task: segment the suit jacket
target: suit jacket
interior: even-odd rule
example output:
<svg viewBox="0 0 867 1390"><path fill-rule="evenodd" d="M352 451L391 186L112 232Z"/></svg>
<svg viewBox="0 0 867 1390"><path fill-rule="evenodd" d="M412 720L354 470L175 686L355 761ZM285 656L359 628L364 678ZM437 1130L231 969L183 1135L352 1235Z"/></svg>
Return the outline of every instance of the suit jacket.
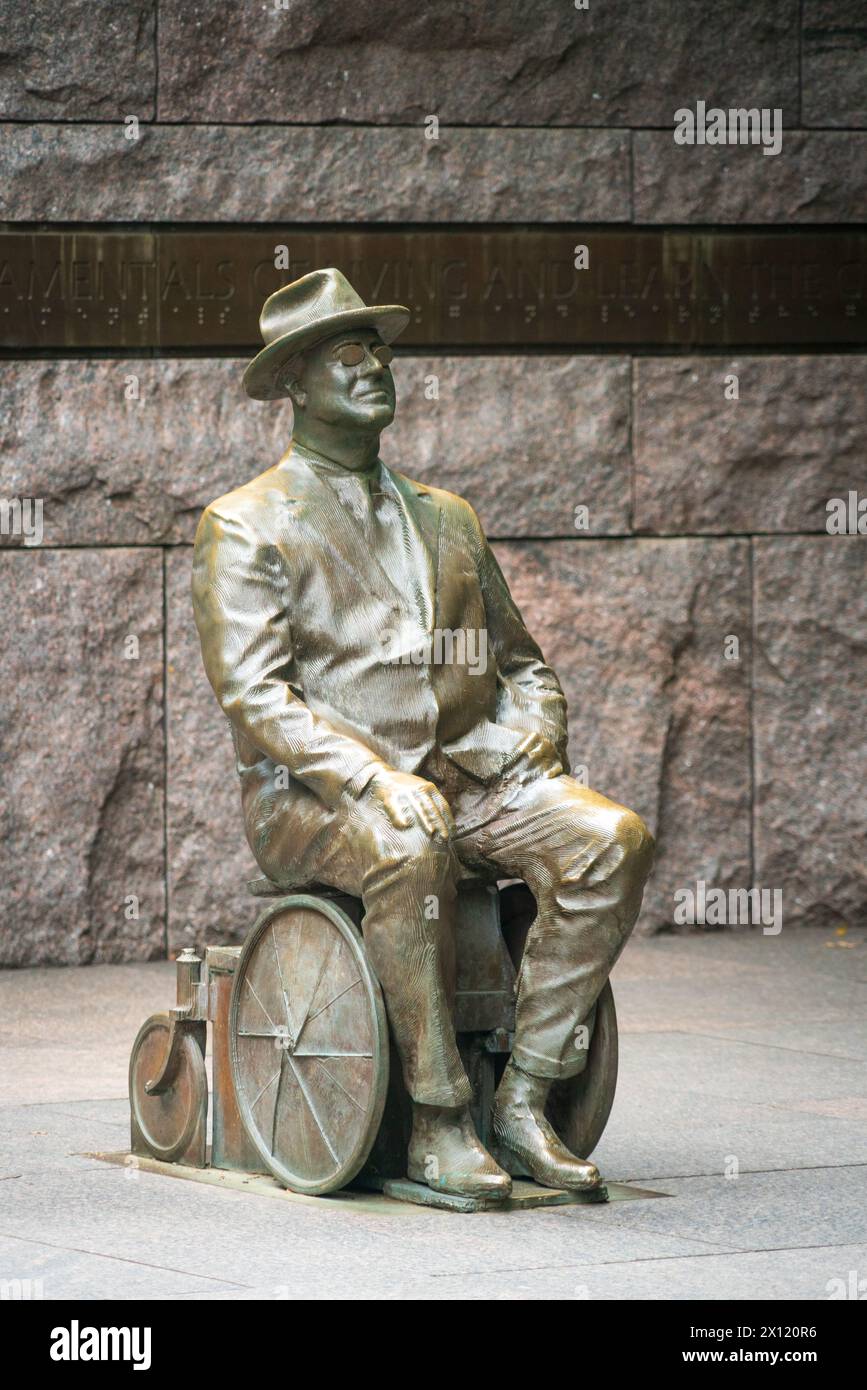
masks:
<svg viewBox="0 0 867 1390"><path fill-rule="evenodd" d="M239 773L255 768L258 782L288 768L289 787L300 782L333 808L347 789L357 794L383 766L415 773L431 750L438 748L481 782L490 782L526 731L540 731L553 742L566 767L566 704L560 685L527 631L471 505L456 495L412 481L381 464L423 541L423 584L432 631L487 630L487 667L474 674L471 658L457 643L449 660L389 664L383 661L383 633L421 619L408 594L400 592L361 536L358 524L302 452L292 447L275 467L208 506L201 519L195 542L192 595L205 669L221 707L232 724Z"/></svg>

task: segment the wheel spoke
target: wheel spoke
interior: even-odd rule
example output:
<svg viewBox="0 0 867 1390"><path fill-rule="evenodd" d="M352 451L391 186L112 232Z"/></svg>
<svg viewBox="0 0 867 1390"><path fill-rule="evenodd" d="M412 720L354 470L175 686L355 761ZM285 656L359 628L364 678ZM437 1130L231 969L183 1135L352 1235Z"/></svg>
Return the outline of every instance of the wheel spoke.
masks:
<svg viewBox="0 0 867 1390"><path fill-rule="evenodd" d="M299 1041L308 1020L310 1007L325 973L327 967L330 962L334 952L337 941L332 940L326 956L322 960L314 987L309 996L307 1007L303 1019L296 1035L296 1043Z"/></svg>
<svg viewBox="0 0 867 1390"><path fill-rule="evenodd" d="M331 1058L371 1058L373 1054L370 1052L329 1050L321 1049L314 1051L307 1051L296 1049L293 1055L296 1057L317 1059L322 1057Z"/></svg>
<svg viewBox="0 0 867 1390"><path fill-rule="evenodd" d="M280 1093L286 1068L285 1064L287 1055L284 1050L281 1054L280 1066L277 1074L279 1078L277 1088L272 1115L271 1136L269 1149L273 1157L275 1146L277 1118L279 1109Z"/></svg>
<svg viewBox="0 0 867 1390"><path fill-rule="evenodd" d="M249 973L244 976L244 983L248 986L260 1008L277 1034L277 1027L258 995L251 981Z"/></svg>
<svg viewBox="0 0 867 1390"><path fill-rule="evenodd" d="M277 943L275 926L272 922L271 931L271 935L277 968L286 1015L286 1023L291 1036L292 1034L292 1022L288 995L282 971Z"/></svg>
<svg viewBox="0 0 867 1390"><path fill-rule="evenodd" d="M339 1156L334 1148L316 1109L303 1078L292 1057L284 1053L295 1076L306 1102L325 1144L335 1163L339 1165L340 1161Z"/></svg>
<svg viewBox="0 0 867 1390"><path fill-rule="evenodd" d="M317 1057L317 1064L325 1074L341 1092L345 1095L350 1102L360 1113L364 1114L364 1109L355 1098L327 1068L323 1064Z"/></svg>
<svg viewBox="0 0 867 1390"><path fill-rule="evenodd" d="M261 1089L255 1098L251 1103L251 1111L280 1074L282 1065L282 1058L281 1061L281 1066Z"/></svg>
<svg viewBox="0 0 867 1390"><path fill-rule="evenodd" d="M289 950L290 958L288 973L290 981L294 981L297 976L297 966L300 947L303 941L306 924L306 918L302 916L301 923L293 931Z"/></svg>
<svg viewBox="0 0 867 1390"><path fill-rule="evenodd" d="M361 977L359 976L349 985L348 985L324 1005L314 1013L310 1015L306 1021L311 1022L314 1020L352 989L361 983Z"/></svg>

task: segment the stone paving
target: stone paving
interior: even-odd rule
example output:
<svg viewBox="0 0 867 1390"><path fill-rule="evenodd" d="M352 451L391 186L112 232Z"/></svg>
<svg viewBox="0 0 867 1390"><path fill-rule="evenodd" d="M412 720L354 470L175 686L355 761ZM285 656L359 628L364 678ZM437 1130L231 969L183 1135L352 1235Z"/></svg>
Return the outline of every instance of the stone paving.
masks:
<svg viewBox="0 0 867 1390"><path fill-rule="evenodd" d="M614 1112L596 1157L607 1177L668 1194L663 1198L505 1214L458 1215L413 1208L378 1197L278 1198L210 1187L107 1164L86 1155L124 1148L127 1142L126 1070L129 1047L141 1020L173 1002L172 964L8 971L0 975L0 1280L33 1279L46 1299L691 1299L824 1299L867 1278L867 937L804 929L767 937L753 930L633 941L613 976L621 1025L621 1076Z"/></svg>

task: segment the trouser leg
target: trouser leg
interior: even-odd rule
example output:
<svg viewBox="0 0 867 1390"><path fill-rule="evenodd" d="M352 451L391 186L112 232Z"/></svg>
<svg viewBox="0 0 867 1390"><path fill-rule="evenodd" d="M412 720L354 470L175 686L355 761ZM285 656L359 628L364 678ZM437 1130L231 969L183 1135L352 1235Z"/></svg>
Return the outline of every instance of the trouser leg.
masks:
<svg viewBox="0 0 867 1390"><path fill-rule="evenodd" d="M448 842L417 827L400 831L372 808L348 801L332 811L301 786L278 798L268 787L248 806L249 841L263 870L277 882L322 882L362 899L365 911L362 931L371 963L380 982L392 1033L402 1062L405 1084L414 1102L455 1108L467 1104L473 1095L458 1052L453 1025L455 890L456 860Z"/></svg>
<svg viewBox="0 0 867 1390"><path fill-rule="evenodd" d="M401 1058L405 1083L413 1101L427 1105L454 1107L468 1104L473 1094L458 1052L453 1019L455 962L454 937L456 898L453 855L446 841L429 837L421 830L395 832L391 851L367 865L360 888L365 910L363 933L371 961L382 987L394 1039Z"/></svg>
<svg viewBox="0 0 867 1390"><path fill-rule="evenodd" d="M638 816L563 775L533 782L483 825L463 833L459 819L455 845L459 855L470 860L479 858L525 880L536 898L538 913L529 932L517 985L514 1062L533 1075L552 1079L576 1074L584 1064L583 1039L575 1030L586 1020L638 916L644 885L652 863L653 839Z"/></svg>

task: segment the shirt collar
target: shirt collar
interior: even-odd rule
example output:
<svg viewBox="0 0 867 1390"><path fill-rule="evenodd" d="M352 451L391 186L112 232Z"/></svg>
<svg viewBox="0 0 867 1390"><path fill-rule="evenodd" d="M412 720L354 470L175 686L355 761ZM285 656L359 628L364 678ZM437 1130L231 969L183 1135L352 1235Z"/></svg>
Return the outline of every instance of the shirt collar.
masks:
<svg viewBox="0 0 867 1390"><path fill-rule="evenodd" d="M370 491L381 491L385 480L383 466L378 456L371 465L362 470L349 469L307 447L292 441L292 452L300 455L320 474L330 479L339 480L357 479Z"/></svg>

